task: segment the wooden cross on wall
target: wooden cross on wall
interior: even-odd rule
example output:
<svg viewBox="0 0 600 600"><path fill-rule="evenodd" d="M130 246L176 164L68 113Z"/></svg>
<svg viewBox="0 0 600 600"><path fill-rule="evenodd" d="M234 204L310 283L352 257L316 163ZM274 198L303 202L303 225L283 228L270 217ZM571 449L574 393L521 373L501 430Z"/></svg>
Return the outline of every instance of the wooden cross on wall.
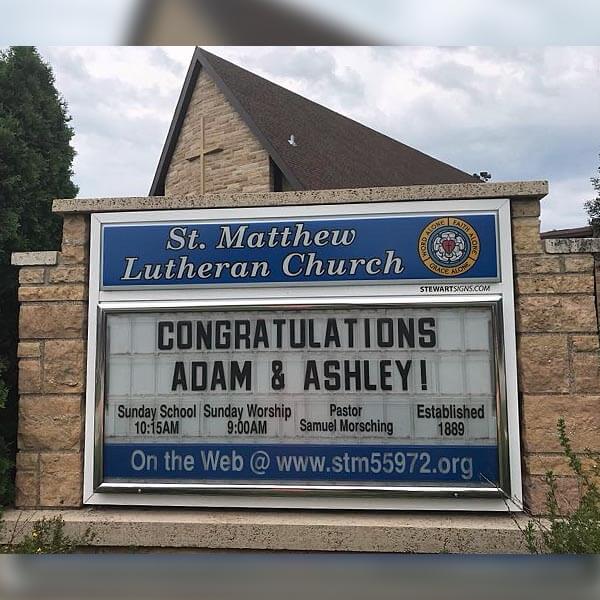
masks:
<svg viewBox="0 0 600 600"><path fill-rule="evenodd" d="M207 146L205 144L205 120L204 116L200 116L200 142L199 146L195 146L185 157L190 162L200 158L200 194L205 194L205 162L204 160L205 156L223 151L223 148L217 145Z"/></svg>

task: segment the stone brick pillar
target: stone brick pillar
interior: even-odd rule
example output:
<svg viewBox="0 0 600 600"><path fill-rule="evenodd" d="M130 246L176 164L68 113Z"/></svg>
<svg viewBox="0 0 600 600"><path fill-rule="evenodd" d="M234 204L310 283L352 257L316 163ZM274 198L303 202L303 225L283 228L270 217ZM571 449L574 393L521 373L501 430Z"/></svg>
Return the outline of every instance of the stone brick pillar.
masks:
<svg viewBox="0 0 600 600"><path fill-rule="evenodd" d="M517 318L517 336L524 484L526 508L537 514L543 513L546 490L544 475L550 469L558 476L558 488L564 510L576 506L580 493L561 452L556 429L558 418L564 417L575 450L600 450L600 361L593 249L588 240L541 240L539 234L539 201L520 201L512 203L512 220Z"/></svg>
<svg viewBox="0 0 600 600"><path fill-rule="evenodd" d="M89 215L69 215L64 218L62 247L60 252L14 253L12 263L20 267L19 300L21 304L19 320L19 406L16 503L17 507L79 507L82 503L82 463L88 282L89 230Z"/></svg>

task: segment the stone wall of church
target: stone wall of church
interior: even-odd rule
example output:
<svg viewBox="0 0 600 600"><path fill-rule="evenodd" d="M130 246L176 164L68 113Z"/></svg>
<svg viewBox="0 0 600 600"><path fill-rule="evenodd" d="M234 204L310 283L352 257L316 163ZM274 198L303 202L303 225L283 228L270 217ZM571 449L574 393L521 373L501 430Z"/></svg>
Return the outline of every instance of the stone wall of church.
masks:
<svg viewBox="0 0 600 600"><path fill-rule="evenodd" d="M518 199L512 202L512 221L515 279L519 384L524 485L527 506L535 513L542 512L545 492L544 473L550 468L559 475L559 487L566 506L577 502L578 488L561 454L556 432L557 418L564 417L575 448L580 451L587 447L600 452L600 358L595 290L600 289L599 249L594 245L543 243L539 234L539 200ZM82 466L88 279L89 215L67 214L64 219L63 245L60 252L30 253L14 256L14 263L20 265L19 384L20 401L17 467L17 507L80 507L82 502Z"/></svg>
<svg viewBox="0 0 600 600"><path fill-rule="evenodd" d="M186 195L200 192L201 164L204 159L205 183L205 193L216 192L263 192L270 191L271 180L269 156L242 119L208 75L203 70L198 78L166 178L165 195ZM190 159L199 153L201 136L201 116L204 116L204 143L207 148L217 146L223 150L201 157Z"/></svg>
<svg viewBox="0 0 600 600"><path fill-rule="evenodd" d="M19 360L19 405L16 503L17 507L79 507L82 503L82 460L87 327L89 246L89 215L65 215L61 252L38 252L13 255L13 264L19 265L19 299L20 303L18 356Z"/></svg>
<svg viewBox="0 0 600 600"><path fill-rule="evenodd" d="M555 240L541 241L539 233L540 202L536 200L520 200L512 203L519 384L525 503L535 513L543 513L546 490L544 475L549 469L558 475L558 487L564 509L577 504L579 490L564 458L558 441L557 420L564 417L575 451L583 451L586 447L600 452L600 360L596 290L600 289L600 271L597 257L582 244L557 244Z"/></svg>

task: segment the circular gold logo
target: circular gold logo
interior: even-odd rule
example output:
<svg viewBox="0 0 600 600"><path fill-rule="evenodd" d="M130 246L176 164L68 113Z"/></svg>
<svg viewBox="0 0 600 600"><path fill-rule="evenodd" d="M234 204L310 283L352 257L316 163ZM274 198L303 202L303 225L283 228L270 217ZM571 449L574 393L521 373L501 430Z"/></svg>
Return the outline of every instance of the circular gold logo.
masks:
<svg viewBox="0 0 600 600"><path fill-rule="evenodd" d="M480 242L477 233L469 223L461 219L453 217L441 217L430 222L421 232L418 242L418 250L420 258L427 268L438 275L446 277L453 277L461 275L473 267L479 257L480 249Z"/></svg>

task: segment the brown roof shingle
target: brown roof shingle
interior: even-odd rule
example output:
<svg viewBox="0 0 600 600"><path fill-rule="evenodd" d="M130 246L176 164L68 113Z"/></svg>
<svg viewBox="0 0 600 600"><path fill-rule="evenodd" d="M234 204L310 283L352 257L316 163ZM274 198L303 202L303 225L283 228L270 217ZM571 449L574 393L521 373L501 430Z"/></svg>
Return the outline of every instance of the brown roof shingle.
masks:
<svg viewBox="0 0 600 600"><path fill-rule="evenodd" d="M191 94L200 69L205 68L227 98L241 115L286 177L294 189L328 189L478 182L477 178L316 103L235 65L198 47L195 52L149 195L164 195L164 183L169 164ZM293 146L287 141L293 134L297 144Z"/></svg>
<svg viewBox="0 0 600 600"><path fill-rule="evenodd" d="M543 232L540 235L542 239L550 239L573 238L586 238L593 237L593 227L590 225L576 228L560 229Z"/></svg>

